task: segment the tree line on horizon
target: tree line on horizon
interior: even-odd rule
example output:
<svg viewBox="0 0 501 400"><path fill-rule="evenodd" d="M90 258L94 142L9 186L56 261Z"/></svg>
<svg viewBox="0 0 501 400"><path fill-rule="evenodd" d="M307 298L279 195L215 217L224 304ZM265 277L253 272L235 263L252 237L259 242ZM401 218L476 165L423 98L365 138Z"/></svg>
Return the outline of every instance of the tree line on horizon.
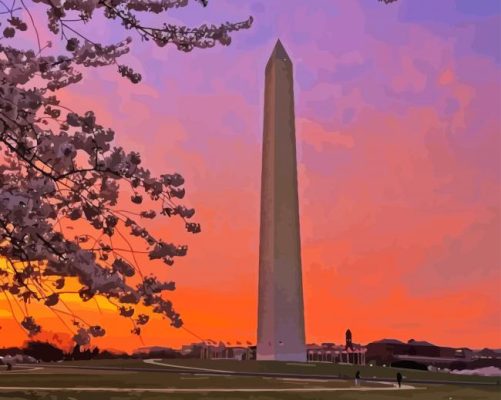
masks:
<svg viewBox="0 0 501 400"><path fill-rule="evenodd" d="M69 351L62 349L53 343L29 340L21 347L12 347L0 348L0 357L22 355L32 357L38 361L45 362L72 361L83 360L106 359L147 358L194 358L182 355L180 352L173 349L154 349L142 352L136 352L131 354L124 352L115 352L97 347L85 347L77 344Z"/></svg>

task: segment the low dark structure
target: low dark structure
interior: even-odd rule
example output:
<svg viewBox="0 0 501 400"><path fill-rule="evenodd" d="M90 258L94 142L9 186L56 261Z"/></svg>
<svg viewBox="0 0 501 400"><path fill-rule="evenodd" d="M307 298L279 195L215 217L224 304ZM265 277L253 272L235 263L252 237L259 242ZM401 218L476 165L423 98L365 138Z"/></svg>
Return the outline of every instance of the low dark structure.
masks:
<svg viewBox="0 0 501 400"><path fill-rule="evenodd" d="M501 354L493 350L485 349L476 352L468 348L455 348L438 346L425 341L418 341L411 339L407 343L394 339L384 339L367 344L367 360L371 363L405 368L422 369L426 369L430 366L440 368L445 368L458 370L465 369L472 369L489 366L501 366Z"/></svg>

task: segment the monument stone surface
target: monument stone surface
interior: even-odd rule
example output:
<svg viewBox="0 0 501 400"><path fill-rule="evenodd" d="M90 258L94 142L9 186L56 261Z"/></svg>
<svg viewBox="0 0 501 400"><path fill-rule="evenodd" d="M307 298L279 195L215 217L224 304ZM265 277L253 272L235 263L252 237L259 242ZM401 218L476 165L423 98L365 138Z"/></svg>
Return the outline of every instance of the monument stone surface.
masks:
<svg viewBox="0 0 501 400"><path fill-rule="evenodd" d="M266 66L261 190L261 209L260 232L257 360L306 361L300 234L298 197L293 80L293 68L292 63L279 39Z"/></svg>

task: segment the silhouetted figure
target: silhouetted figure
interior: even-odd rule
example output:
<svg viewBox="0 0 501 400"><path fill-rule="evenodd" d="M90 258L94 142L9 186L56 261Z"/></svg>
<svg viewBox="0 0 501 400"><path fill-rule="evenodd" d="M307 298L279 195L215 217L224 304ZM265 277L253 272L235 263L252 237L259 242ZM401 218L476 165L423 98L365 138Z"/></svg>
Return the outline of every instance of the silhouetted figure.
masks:
<svg viewBox="0 0 501 400"><path fill-rule="evenodd" d="M360 378L360 371L357 371L355 375L355 385L358 386L359 386Z"/></svg>
<svg viewBox="0 0 501 400"><path fill-rule="evenodd" d="M398 387L400 388L401 387L402 379L402 375L399 371L396 376L397 378Z"/></svg>
<svg viewBox="0 0 501 400"><path fill-rule="evenodd" d="M7 371L11 371L12 369L12 364L11 363L7 363Z"/></svg>
<svg viewBox="0 0 501 400"><path fill-rule="evenodd" d="M352 334L349 328L346 332L346 342L345 349L346 351L349 347L352 351L353 349L352 338Z"/></svg>

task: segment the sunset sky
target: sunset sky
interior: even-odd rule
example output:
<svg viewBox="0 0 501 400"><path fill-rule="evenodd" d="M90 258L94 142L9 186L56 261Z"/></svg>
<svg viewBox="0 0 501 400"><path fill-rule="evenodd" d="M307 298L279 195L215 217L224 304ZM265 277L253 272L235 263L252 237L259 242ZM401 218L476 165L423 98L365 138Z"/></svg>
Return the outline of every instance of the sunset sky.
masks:
<svg viewBox="0 0 501 400"><path fill-rule="evenodd" d="M202 223L202 233L194 236L184 231L182 221L168 218L154 220L153 230L168 241L189 245L188 255L169 268L141 258L142 268L177 283L172 299L188 330L207 340L256 341L261 154L264 83L264 67L278 37L294 64L300 212L306 332L307 342L343 341L345 329L350 328L356 343L387 338L426 340L439 345L501 348L501 187L500 2L496 0L402 0L387 6L375 0L212 0L206 9L195 3L185 9L172 11L170 21L191 25L255 19L252 29L235 33L231 46L184 53L142 42L135 34L131 53L122 60L144 74L139 86L119 77L114 67L87 71L84 80L59 95L77 111L95 110L100 123L116 129L116 144L141 153L144 164L157 174L177 171L185 177L187 194L182 204L196 208L196 221ZM103 325L109 334L95 343L103 347L129 350L146 345L178 346L198 339L184 330L176 330L160 317L145 327L142 341L129 333L131 325L103 304L100 312L92 301L80 307L71 299L81 316ZM12 319L6 302L0 297L0 344L20 344L26 337ZM97 21L85 28L106 44L128 36L118 25ZM46 331L70 337L64 326L47 311L37 311ZM60 47L59 38L42 32L42 37ZM46 18L39 14L41 29Z"/></svg>

